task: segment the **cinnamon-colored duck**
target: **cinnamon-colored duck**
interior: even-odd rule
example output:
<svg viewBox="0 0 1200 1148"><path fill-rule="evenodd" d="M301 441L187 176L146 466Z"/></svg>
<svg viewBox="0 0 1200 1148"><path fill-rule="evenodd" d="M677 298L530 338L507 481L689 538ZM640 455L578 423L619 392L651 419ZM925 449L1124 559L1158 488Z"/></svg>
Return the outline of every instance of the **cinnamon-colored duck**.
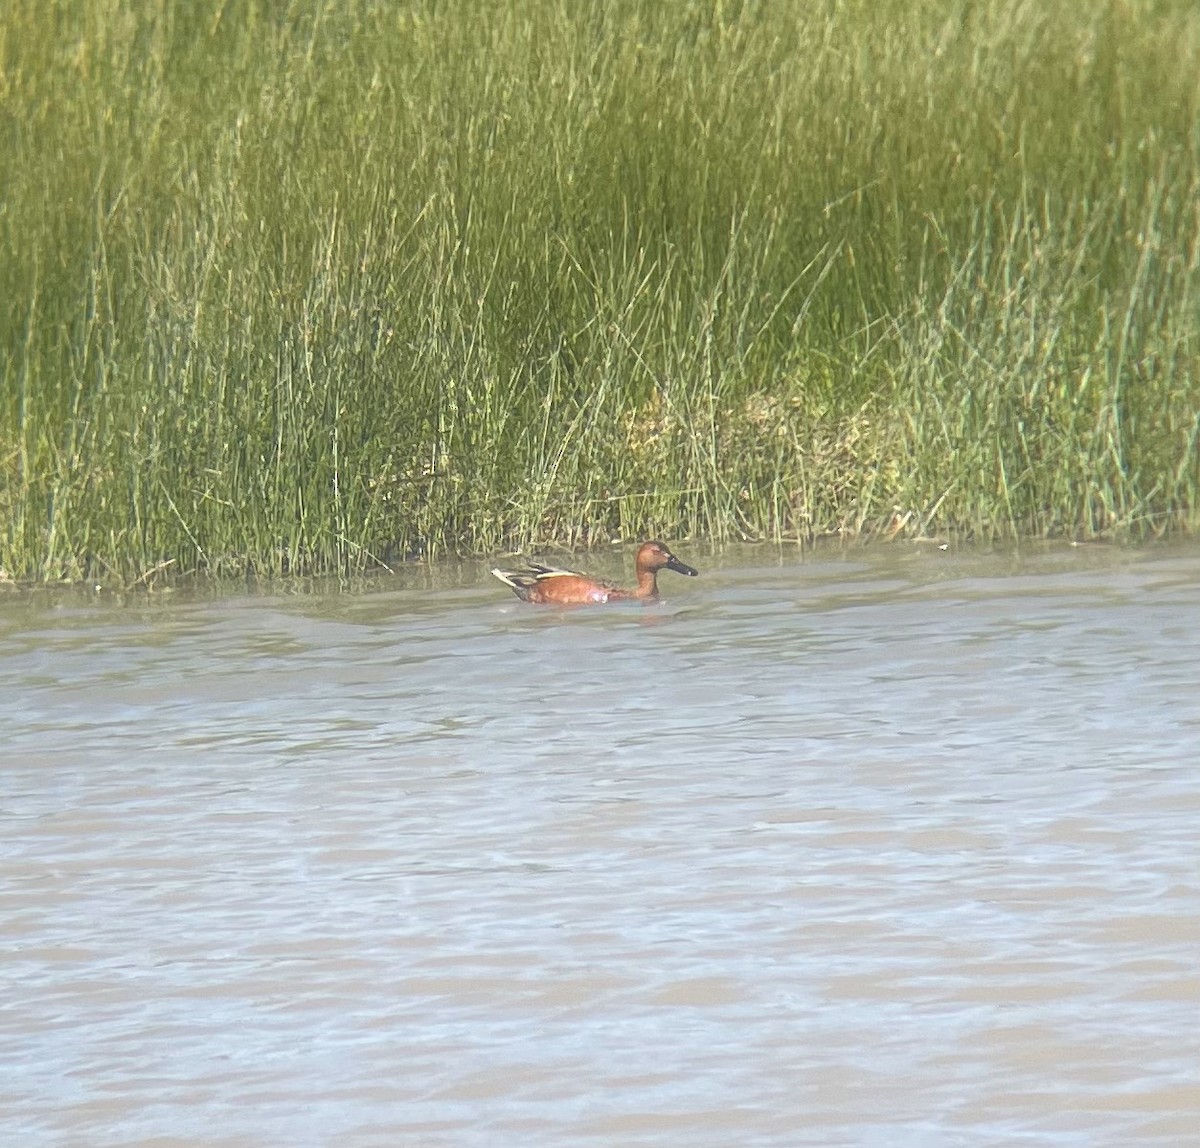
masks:
<svg viewBox="0 0 1200 1148"><path fill-rule="evenodd" d="M681 562L659 541L648 541L639 548L636 560L637 586L632 589L620 588L612 583L577 572L534 563L522 570L492 569L491 573L507 585L524 601L539 604L570 605L598 604L619 600L633 600L650 601L658 598L657 572L665 568L690 577L698 576L697 570Z"/></svg>

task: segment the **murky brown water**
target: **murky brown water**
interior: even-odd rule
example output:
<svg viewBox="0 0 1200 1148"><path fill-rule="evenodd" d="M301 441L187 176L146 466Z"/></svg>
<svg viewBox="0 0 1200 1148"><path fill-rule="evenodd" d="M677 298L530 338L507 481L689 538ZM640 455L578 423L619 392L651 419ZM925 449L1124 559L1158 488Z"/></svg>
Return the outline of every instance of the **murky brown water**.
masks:
<svg viewBox="0 0 1200 1148"><path fill-rule="evenodd" d="M473 566L451 571L436 588L414 573L367 593L114 603L7 594L0 602L0 1143L16 1145L1080 1145L1176 1145L1200 1143L1200 548L1064 549L1015 556L881 549L803 559L758 548L714 557L681 544L702 579L664 579L665 604L563 613L524 607Z"/></svg>

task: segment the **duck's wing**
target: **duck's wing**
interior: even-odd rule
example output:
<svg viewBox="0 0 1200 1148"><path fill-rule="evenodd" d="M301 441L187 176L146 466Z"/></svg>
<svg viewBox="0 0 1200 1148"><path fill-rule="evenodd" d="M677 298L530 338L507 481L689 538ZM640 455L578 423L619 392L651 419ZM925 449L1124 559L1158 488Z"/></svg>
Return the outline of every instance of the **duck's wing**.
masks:
<svg viewBox="0 0 1200 1148"><path fill-rule="evenodd" d="M495 568L491 570L492 575L519 592L530 588L542 581L567 577L582 577L577 572L531 561L519 569L505 569Z"/></svg>
<svg viewBox="0 0 1200 1148"><path fill-rule="evenodd" d="M577 571L535 562L528 562L528 570L533 573L538 581L563 577L576 578L605 589L615 589L617 585L615 582Z"/></svg>
<svg viewBox="0 0 1200 1148"><path fill-rule="evenodd" d="M535 576L538 580L550 578L569 576L580 576L579 572L531 561L527 565L527 571Z"/></svg>

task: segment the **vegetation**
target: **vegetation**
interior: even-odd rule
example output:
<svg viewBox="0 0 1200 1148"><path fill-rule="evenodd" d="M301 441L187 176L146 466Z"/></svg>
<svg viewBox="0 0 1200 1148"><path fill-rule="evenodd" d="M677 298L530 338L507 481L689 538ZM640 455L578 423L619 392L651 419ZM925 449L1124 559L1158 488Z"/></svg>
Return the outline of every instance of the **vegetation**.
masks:
<svg viewBox="0 0 1200 1148"><path fill-rule="evenodd" d="M1200 525L1200 8L1188 0L837 0L793 5L751 0L458 0L8 0L0 17L0 568L8 578L71 579L113 572L130 582L153 571L356 571L407 556L651 535L806 539L826 531L955 531L975 536L1141 534Z"/></svg>

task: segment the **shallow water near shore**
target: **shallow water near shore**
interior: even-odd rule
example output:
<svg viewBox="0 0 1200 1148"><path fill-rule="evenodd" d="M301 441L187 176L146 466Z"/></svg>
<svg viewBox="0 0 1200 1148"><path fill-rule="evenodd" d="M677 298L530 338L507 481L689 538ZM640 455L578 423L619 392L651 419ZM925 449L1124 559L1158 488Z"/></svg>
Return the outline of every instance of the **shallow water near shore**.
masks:
<svg viewBox="0 0 1200 1148"><path fill-rule="evenodd" d="M1200 547L1063 547L989 553L888 546L814 555L757 547L710 553L680 543L676 553L703 571L698 580L662 576L663 603L560 612L521 605L478 564L406 571L362 591L125 597L0 596L0 1064L0 1142L25 1145L1012 1145L1182 1145L1200 1128L1200 690ZM578 561L618 575L618 555Z"/></svg>

